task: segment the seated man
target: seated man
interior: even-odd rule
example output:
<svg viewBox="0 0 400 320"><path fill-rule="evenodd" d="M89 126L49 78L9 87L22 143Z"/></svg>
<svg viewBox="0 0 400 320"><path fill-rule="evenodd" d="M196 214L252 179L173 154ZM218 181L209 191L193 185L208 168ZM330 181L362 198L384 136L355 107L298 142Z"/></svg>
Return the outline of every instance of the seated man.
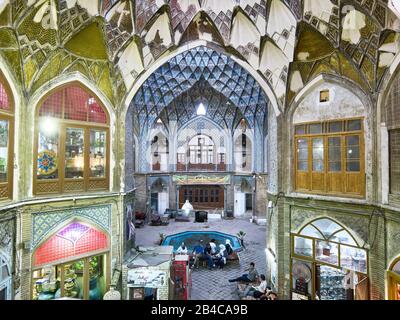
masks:
<svg viewBox="0 0 400 320"><path fill-rule="evenodd" d="M249 272L239 277L234 279L230 279L229 282L248 282L248 283L256 281L258 277L258 273L256 269L255 270L255 266L254 262L250 262L250 267L245 270Z"/></svg>
<svg viewBox="0 0 400 320"><path fill-rule="evenodd" d="M188 249L184 242L182 242L181 246L177 249L176 254L181 254L185 255L188 254Z"/></svg>
<svg viewBox="0 0 400 320"><path fill-rule="evenodd" d="M212 249L210 243L208 243L204 249L204 253L203 257L207 260L207 263L208 269L213 270L211 269L215 266L214 263L212 252Z"/></svg>
<svg viewBox="0 0 400 320"><path fill-rule="evenodd" d="M239 292L239 296L242 297L248 296L248 295L258 299L261 298L262 295L264 295L267 289L267 284L266 279L264 274L260 275L261 281L261 283L257 286L252 285L254 286L249 285L244 291L245 292Z"/></svg>
<svg viewBox="0 0 400 320"><path fill-rule="evenodd" d="M200 258L202 258L204 253L203 240L199 240L198 244L194 247L192 254L194 259L193 265L197 270L199 267L199 262Z"/></svg>

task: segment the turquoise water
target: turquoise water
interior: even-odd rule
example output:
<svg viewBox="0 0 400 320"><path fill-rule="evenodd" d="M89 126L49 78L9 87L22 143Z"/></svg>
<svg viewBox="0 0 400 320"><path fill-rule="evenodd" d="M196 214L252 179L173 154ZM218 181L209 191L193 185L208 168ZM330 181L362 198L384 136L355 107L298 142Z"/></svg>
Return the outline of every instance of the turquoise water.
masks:
<svg viewBox="0 0 400 320"><path fill-rule="evenodd" d="M227 238L231 241L232 247L234 251L240 251L242 248L240 244L239 239L235 236L219 232L213 231L188 231L165 237L164 241L162 243L163 246L173 246L175 252L183 241L189 250L190 253L197 244L199 240L203 240L204 247L211 239L215 239L217 246L220 244L225 244Z"/></svg>

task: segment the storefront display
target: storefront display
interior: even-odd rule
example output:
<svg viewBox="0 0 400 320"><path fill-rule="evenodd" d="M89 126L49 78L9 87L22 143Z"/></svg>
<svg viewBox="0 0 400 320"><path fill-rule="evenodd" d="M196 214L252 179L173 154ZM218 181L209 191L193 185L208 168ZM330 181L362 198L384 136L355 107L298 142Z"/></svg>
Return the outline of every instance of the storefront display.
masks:
<svg viewBox="0 0 400 320"><path fill-rule="evenodd" d="M78 222L74 222L62 229L37 248L33 256L34 270L32 274L32 298L35 300L50 300L63 298L67 298L91 300L101 300L108 289L109 262L108 253L108 243L107 236L103 233L85 224Z"/></svg>
<svg viewBox="0 0 400 320"><path fill-rule="evenodd" d="M352 237L350 233L337 223L329 219L318 219L303 227L298 234L292 234L292 272L291 276L292 290L292 299L301 300L313 299L324 300L343 300L368 299L367 251L357 246L356 240Z"/></svg>

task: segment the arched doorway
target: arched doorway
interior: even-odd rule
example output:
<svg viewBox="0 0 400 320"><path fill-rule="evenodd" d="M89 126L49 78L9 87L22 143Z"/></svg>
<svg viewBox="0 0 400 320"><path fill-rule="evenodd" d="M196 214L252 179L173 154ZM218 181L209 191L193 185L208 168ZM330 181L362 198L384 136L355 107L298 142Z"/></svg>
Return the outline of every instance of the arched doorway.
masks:
<svg viewBox="0 0 400 320"><path fill-rule="evenodd" d="M152 167L152 171L167 171L168 169L169 142L166 136L162 133L158 133L152 138L151 143L151 147Z"/></svg>
<svg viewBox="0 0 400 320"><path fill-rule="evenodd" d="M11 274L11 270L10 266L5 257L5 256L0 253L0 301L5 300L10 300L12 299L11 295L12 279Z"/></svg>
<svg viewBox="0 0 400 320"><path fill-rule="evenodd" d="M241 133L236 137L234 145L234 150L235 172L252 172L252 143L250 139L247 134Z"/></svg>
<svg viewBox="0 0 400 320"><path fill-rule="evenodd" d="M150 193L151 191L151 201L150 205L152 209L160 214L164 214L165 210L169 207L169 193L168 182L162 178L158 178L152 183Z"/></svg>
<svg viewBox="0 0 400 320"><path fill-rule="evenodd" d="M328 218L319 218L307 224L297 233L292 233L291 238L291 291L293 300L367 300L369 295L368 276L368 252L361 247L353 235L344 227L338 223Z"/></svg>
<svg viewBox="0 0 400 320"><path fill-rule="evenodd" d="M235 217L245 216L247 212L250 217L252 215L253 205L253 199L252 186L246 178L241 178L239 184L235 184L234 191L234 213Z"/></svg>
<svg viewBox="0 0 400 320"><path fill-rule="evenodd" d="M54 233L37 247L32 256L32 277L31 296L33 300L50 300L64 298L68 298L90 300L101 300L108 289L110 273L110 266L109 255L110 247L109 238L106 233L95 228L86 223L75 220Z"/></svg>
<svg viewBox="0 0 400 320"><path fill-rule="evenodd" d="M400 257L398 257L391 265L389 269L387 272L388 294L388 299L391 300L400 300Z"/></svg>

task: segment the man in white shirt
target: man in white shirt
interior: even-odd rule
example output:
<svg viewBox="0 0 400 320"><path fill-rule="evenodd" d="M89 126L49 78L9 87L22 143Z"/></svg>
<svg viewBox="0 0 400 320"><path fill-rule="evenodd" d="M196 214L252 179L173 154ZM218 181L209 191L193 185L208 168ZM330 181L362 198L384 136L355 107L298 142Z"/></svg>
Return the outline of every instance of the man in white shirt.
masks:
<svg viewBox="0 0 400 320"><path fill-rule="evenodd" d="M265 294L265 293L267 289L267 283L265 275L261 274L263 275L260 275L261 283L257 286L247 286L243 293L239 293L239 296L244 297L249 295L250 296L257 298L261 297L261 295Z"/></svg>
<svg viewBox="0 0 400 320"><path fill-rule="evenodd" d="M176 254L181 254L185 255L188 254L188 249L185 244L186 243L182 242L181 246L177 249Z"/></svg>

